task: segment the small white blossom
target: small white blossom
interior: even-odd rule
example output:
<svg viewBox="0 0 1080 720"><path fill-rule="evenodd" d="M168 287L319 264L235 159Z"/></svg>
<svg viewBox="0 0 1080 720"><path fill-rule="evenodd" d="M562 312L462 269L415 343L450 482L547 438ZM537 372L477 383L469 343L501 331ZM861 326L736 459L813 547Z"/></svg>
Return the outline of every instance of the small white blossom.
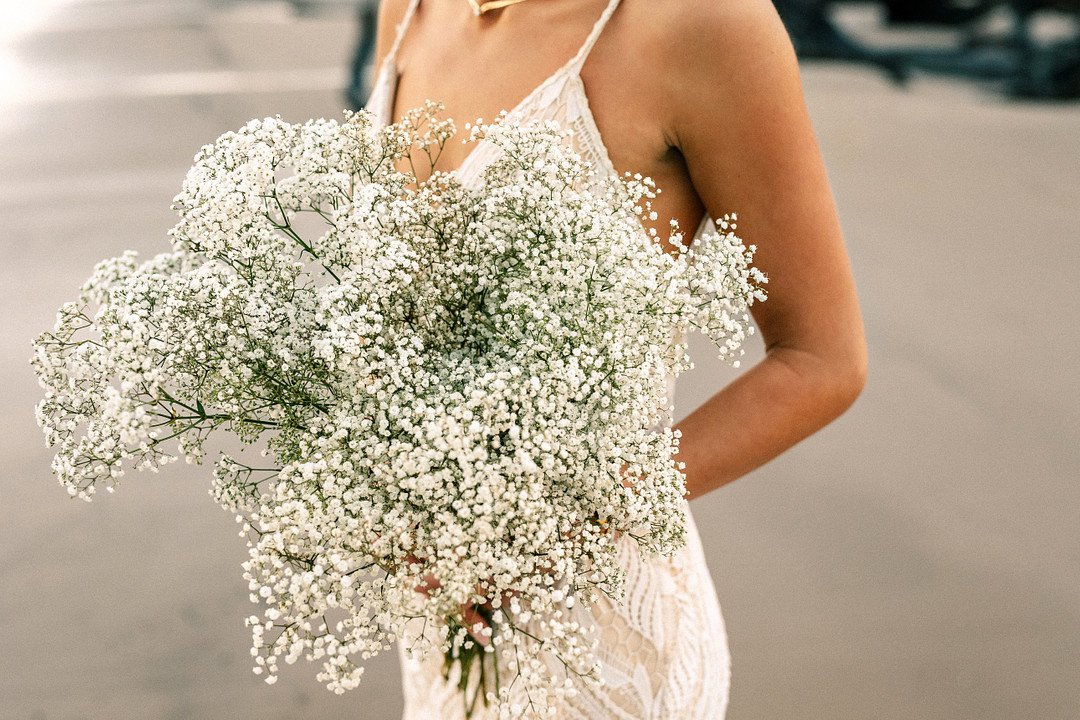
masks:
<svg viewBox="0 0 1080 720"><path fill-rule="evenodd" d="M429 103L393 125L378 129L367 111L291 125L279 117L256 120L200 149L173 204L181 219L170 232L172 250L141 262L133 251L98 263L76 300L60 307L54 329L35 339L34 367L45 394L35 414L55 457L52 468L71 496L90 501L100 483L110 492L128 468L154 470L180 457L201 464L211 437L257 446L259 460L219 452L209 492L235 517L250 548L243 569L251 599L266 609L249 617L255 673L274 684L280 659L322 661L318 679L337 694L358 686L365 661L402 638L410 652L443 652L451 677L465 668L484 673L480 700L498 704L500 718L543 717L582 683L600 683L595 636L583 615L601 592L618 599L623 581L616 543L637 543L644 553L672 553L683 541L684 476L667 396L669 379L691 367L683 334L692 326L702 330L734 364L752 327L748 312L766 280L735 233L735 214L716 220L720 230L690 249L673 222L670 254L639 223L659 189L641 174L601 179L567 142L568 133L554 122L467 124L471 142L484 138L501 150L476 189L438 171L425 183L398 169L412 151L436 154L453 134L453 123L437 118L441 105ZM468 632L463 609L487 602L492 610L474 631L489 643L483 649ZM438 581L425 595L415 591L430 577Z"/></svg>

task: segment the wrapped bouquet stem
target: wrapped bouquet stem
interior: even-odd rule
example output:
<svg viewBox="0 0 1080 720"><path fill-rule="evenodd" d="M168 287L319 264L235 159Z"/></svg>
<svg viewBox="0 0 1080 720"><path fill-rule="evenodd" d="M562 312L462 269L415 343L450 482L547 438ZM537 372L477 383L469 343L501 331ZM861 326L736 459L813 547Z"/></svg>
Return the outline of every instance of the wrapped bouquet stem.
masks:
<svg viewBox="0 0 1080 720"><path fill-rule="evenodd" d="M274 683L281 661L321 660L320 680L337 693L357 686L366 660L406 635L414 652L442 652L468 703L495 703L506 710L512 686L527 687L531 714L583 683L599 682L590 636L569 611L621 589L615 537L627 537L649 553L672 553L683 540L684 478L666 396L667 378L691 366L679 332L696 327L716 344L721 358L736 363L751 327L747 310L766 281L734 231L734 216L716 220L719 231L689 248L673 223L668 253L638 219L658 192L650 179L635 175L599 181L554 123L477 123L468 139L485 138L502 149L475 190L438 171L421 184L406 166L418 147L433 159L455 132L433 102L380 129L366 111L292 125L278 117L254 121L200 149L173 204L179 215L169 251L144 260L131 251L99 263L75 300L62 306L54 328L36 338L33 362L45 393L36 411L48 443L57 448L53 470L71 495L88 501L132 468L155 470L179 457L202 464L209 438L237 437L250 449L216 457L211 493L235 515L250 546L244 576L261 611L250 616L255 673Z"/></svg>

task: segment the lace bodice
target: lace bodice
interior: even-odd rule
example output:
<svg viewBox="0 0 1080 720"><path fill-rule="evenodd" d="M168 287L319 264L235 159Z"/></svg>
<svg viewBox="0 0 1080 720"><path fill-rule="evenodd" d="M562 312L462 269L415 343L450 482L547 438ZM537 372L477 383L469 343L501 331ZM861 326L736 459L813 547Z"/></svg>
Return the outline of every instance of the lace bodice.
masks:
<svg viewBox="0 0 1080 720"><path fill-rule="evenodd" d="M722 720L727 709L731 661L724 622L694 520L686 504L687 546L670 558L642 557L635 542L625 537L619 544L620 565L626 573L625 596L619 604L604 598L587 610L579 610L600 633L604 688L583 692L557 709L560 720ZM620 0L610 0L578 52L509 111L509 120L553 119L570 130L575 149L599 171L617 175L592 115L580 73L582 64ZM462 717L462 702L452 677L449 684L441 676L441 657L412 658L399 643L405 704L404 720L455 720ZM396 30L395 40L378 70L367 107L383 125L391 122L399 74L395 59L403 36L420 0L412 0ZM466 186L476 183L499 148L480 139L455 173ZM692 239L716 228L706 212ZM674 378L669 376L668 395L669 405L674 393ZM478 720L489 720L483 712Z"/></svg>
<svg viewBox="0 0 1080 720"><path fill-rule="evenodd" d="M571 131L575 149L600 172L615 176L619 174L612 163L592 113L580 72L582 65L620 0L610 0L577 53L536 87L508 112L508 120L554 120ZM406 30L420 0L411 0L402 19L397 27L394 41L378 70L366 108L373 113L381 124L393 123L394 101L399 77L397 54ZM480 181L483 169L499 150L494 144L479 139L460 166L453 171L460 181L469 187ZM705 212L690 242L696 244L702 235L716 230L713 220ZM675 377L668 377L668 403L673 400Z"/></svg>

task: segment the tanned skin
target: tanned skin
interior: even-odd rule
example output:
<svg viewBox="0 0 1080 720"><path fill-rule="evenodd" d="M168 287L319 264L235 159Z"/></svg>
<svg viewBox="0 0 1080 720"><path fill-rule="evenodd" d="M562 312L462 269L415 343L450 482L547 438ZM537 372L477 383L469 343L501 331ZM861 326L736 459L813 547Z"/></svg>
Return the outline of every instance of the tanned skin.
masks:
<svg viewBox="0 0 1080 720"><path fill-rule="evenodd" d="M771 0L622 0L582 67L581 75L596 123L616 170L651 176L663 192L652 202L659 219L642 223L667 239L669 218L675 218L688 237L706 212L713 218L736 212L738 237L757 246L753 264L769 277L766 302L755 302L750 309L766 347L763 359L742 373L675 426L683 432L678 459L685 463L689 498L697 498L756 469L831 422L849 408L865 386L868 360L863 322L834 199L806 105L794 48ZM429 98L443 102L463 138L465 121L493 120L500 109L509 109L575 54L608 0L529 0L476 17L465 0L424 0L417 8L396 58L401 77L393 119ZM382 64L409 0L382 0L375 61ZM435 167L442 170L456 169L472 146L454 139L446 146Z"/></svg>

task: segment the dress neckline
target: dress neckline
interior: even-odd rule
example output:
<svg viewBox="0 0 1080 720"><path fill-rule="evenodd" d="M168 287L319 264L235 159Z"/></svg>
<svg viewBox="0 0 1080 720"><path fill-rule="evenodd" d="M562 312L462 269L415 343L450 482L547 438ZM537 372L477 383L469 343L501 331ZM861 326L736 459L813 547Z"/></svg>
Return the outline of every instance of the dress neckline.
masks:
<svg viewBox="0 0 1080 720"><path fill-rule="evenodd" d="M507 119L522 115L548 88L560 82L568 83L577 97L578 119L585 126L581 129L590 137L586 140L599 162L600 167L594 167L594 171L604 172L617 178L619 174L613 163L595 120L581 75L581 67L609 19L621 0L610 0L576 54L537 85L516 103L507 113ZM391 124L395 121L394 113L400 77L396 59L398 49L420 0L411 0L404 16L398 25L395 38L390 49L378 69L372 94L378 96L379 123ZM480 138L466 154L457 168L445 172L463 181L467 180L473 164L482 156L480 152L486 141ZM691 242L703 233L713 222L706 210L691 237ZM642 234L649 235L642 223Z"/></svg>
<svg viewBox="0 0 1080 720"><path fill-rule="evenodd" d="M576 53L524 96L507 113L508 117L519 116L540 93L561 80L572 81L578 90L586 114L585 122L594 133L601 159L612 173L617 173L612 165L595 123L580 74L581 68L611 16L622 0L608 0L607 5L593 24L588 34ZM385 83L389 86L384 93L383 122L392 123L396 120L395 109L401 74L397 64L397 54L420 0L411 0L397 27L394 40L377 74L377 83ZM459 177L474 159L483 144L482 139L468 151L458 167L447 173ZM488 118L487 122L494 121L498 118Z"/></svg>
<svg viewBox="0 0 1080 720"><path fill-rule="evenodd" d="M613 174L618 174L611 161L606 147L599 133L587 96L579 70L574 68L576 56L564 64L543 80L516 103L507 113L508 119L521 115L533 100L550 86L562 80L573 83L577 88L581 99L583 118L594 134L598 151L607 171ZM385 58L379 74L379 79L388 83L383 109L384 113L383 122L391 123L395 121L394 113L399 82L401 75L398 69L395 56L391 54ZM457 168L444 172L458 177L466 170L481 147L482 140L473 144L472 148L467 152ZM389 75L386 79L381 78L384 73ZM493 122L495 117L484 121Z"/></svg>

